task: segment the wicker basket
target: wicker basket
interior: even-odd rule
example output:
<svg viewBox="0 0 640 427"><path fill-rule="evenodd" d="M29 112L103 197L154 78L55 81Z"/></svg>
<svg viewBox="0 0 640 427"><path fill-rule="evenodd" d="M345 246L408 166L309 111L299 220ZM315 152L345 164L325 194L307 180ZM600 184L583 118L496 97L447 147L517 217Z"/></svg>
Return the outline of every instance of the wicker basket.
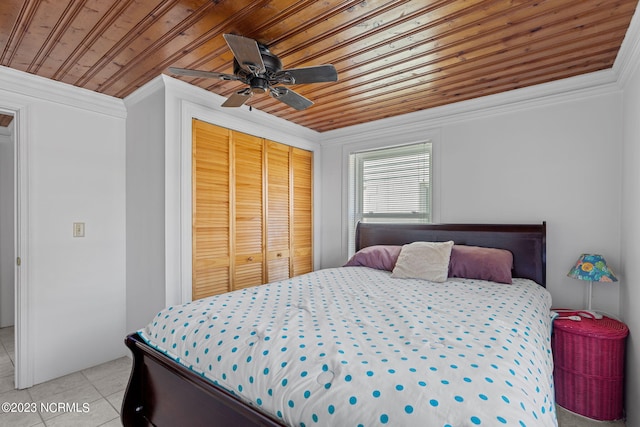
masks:
<svg viewBox="0 0 640 427"><path fill-rule="evenodd" d="M554 377L557 403L565 409L596 420L615 420L623 417L624 403L624 369L625 339L628 334L628 327L621 322L605 317L599 320L584 318L580 321L562 320L555 320L552 341L552 346L554 357Z"/></svg>

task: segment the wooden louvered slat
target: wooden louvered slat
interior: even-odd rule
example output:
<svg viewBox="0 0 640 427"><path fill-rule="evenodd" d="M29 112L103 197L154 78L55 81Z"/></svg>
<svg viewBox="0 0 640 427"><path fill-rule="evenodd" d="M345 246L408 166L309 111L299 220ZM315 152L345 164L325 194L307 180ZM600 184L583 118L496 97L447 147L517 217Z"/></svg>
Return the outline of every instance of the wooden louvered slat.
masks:
<svg viewBox="0 0 640 427"><path fill-rule="evenodd" d="M236 265L234 277L234 290L241 289L258 285L262 283L263 272L262 263L253 262L253 263L242 264Z"/></svg>
<svg viewBox="0 0 640 427"><path fill-rule="evenodd" d="M236 264L232 281L232 289L236 289L264 283L263 274L263 143L261 138L237 132L232 132L233 150L232 156L233 166L233 200L235 212L233 217L234 223L232 230L231 238L234 243L234 251Z"/></svg>
<svg viewBox="0 0 640 427"><path fill-rule="evenodd" d="M292 148L291 156L292 162L291 175L291 179L293 190L291 201L292 205L291 210L292 232L291 236L292 244L292 262L291 275L295 276L313 271L313 255L312 251L313 243L313 217L312 190L313 164L312 153L308 151L296 148Z"/></svg>
<svg viewBox="0 0 640 427"><path fill-rule="evenodd" d="M229 291L230 268L229 173L229 131L198 120L192 120L192 187L193 191L192 226L192 298L196 299L215 294Z"/></svg>
<svg viewBox="0 0 640 427"><path fill-rule="evenodd" d="M287 252L287 257L282 259L278 258L268 260L268 282L284 280L290 277L290 259Z"/></svg>
<svg viewBox="0 0 640 427"><path fill-rule="evenodd" d="M230 279L229 274L229 269L227 266L218 268L208 265L203 265L198 275L198 280L197 287L191 291L195 293L193 294L192 298L196 299L219 294L224 293L229 291L229 283Z"/></svg>
<svg viewBox="0 0 640 427"><path fill-rule="evenodd" d="M289 277L290 215L289 195L290 191L289 175L290 167L290 146L270 141L266 141L265 161L266 173L266 188L267 208L265 212L267 238L266 242L267 264L267 282L285 279Z"/></svg>

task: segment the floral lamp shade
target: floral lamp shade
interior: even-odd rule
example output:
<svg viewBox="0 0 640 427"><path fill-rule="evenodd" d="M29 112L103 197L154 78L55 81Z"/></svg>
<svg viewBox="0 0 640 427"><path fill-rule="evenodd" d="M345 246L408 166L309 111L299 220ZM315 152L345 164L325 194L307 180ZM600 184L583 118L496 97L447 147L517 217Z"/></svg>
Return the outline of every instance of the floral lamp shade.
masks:
<svg viewBox="0 0 640 427"><path fill-rule="evenodd" d="M609 269L603 256L596 254L582 254L567 275L570 277L581 280L596 282L617 282L618 280L611 270Z"/></svg>
<svg viewBox="0 0 640 427"><path fill-rule="evenodd" d="M609 269L603 256L596 254L582 254L567 275L573 278L589 282L588 303L588 311L595 319L601 319L602 315L592 310L592 300L593 282L617 282L618 280L611 270Z"/></svg>

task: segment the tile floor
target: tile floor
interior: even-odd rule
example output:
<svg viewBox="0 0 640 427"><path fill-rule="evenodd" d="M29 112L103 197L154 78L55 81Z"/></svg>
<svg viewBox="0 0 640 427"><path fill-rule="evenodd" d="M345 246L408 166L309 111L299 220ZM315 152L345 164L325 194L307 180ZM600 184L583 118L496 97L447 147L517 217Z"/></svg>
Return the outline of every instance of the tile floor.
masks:
<svg viewBox="0 0 640 427"><path fill-rule="evenodd" d="M14 390L14 344L13 327L0 329L0 402L33 403L38 410L43 406L50 410L21 413L7 413L0 410L0 427L32 427L76 426L89 427L118 427L122 425L119 416L122 400L131 369L131 359L125 357L74 373L22 390ZM67 410L63 407L59 411L57 404L68 401Z"/></svg>
<svg viewBox="0 0 640 427"><path fill-rule="evenodd" d="M88 403L87 413L51 411L29 413L5 413L0 410L0 427L99 427L121 427L119 415L122 400L131 369L131 359L125 357L40 384L25 390L14 390L14 335L13 327L0 329L0 402L30 403L35 402L37 406L67 402L78 405L78 411L84 410L83 404ZM560 427L624 427L624 421L602 422L590 420L558 407L558 419Z"/></svg>

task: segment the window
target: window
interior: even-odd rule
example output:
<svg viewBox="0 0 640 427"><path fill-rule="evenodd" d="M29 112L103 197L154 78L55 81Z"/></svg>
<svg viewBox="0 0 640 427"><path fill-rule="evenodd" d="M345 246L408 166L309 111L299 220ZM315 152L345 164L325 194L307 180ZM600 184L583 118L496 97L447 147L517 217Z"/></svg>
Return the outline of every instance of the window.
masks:
<svg viewBox="0 0 640 427"><path fill-rule="evenodd" d="M426 142L415 144L354 153L350 154L349 172L350 176L349 207L349 246L351 255L355 248L355 227L358 221L367 222L394 222L427 223L431 222L431 143Z"/></svg>

